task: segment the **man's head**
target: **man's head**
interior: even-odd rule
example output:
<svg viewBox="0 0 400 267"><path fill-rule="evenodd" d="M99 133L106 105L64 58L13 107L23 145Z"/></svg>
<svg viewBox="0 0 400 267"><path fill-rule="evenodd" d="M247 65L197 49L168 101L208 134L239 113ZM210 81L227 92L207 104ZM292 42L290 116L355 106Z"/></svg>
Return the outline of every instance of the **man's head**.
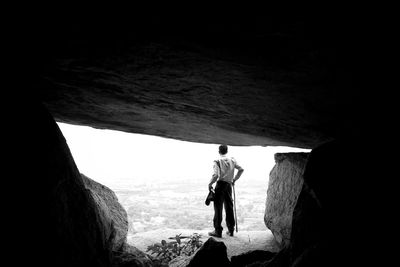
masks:
<svg viewBox="0 0 400 267"><path fill-rule="evenodd" d="M219 148L219 153L220 155L224 155L227 154L228 150L228 149L227 145L220 145Z"/></svg>

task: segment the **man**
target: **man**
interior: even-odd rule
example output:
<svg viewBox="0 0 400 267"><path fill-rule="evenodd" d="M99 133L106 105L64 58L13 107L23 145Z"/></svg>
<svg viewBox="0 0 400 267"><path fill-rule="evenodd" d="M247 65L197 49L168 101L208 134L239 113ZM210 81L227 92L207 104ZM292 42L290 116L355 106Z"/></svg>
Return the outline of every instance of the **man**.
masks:
<svg viewBox="0 0 400 267"><path fill-rule="evenodd" d="M213 221L215 230L209 233L210 236L218 237L222 237L222 233L223 227L221 226L222 220L222 212L223 206L225 207L226 221L227 229L228 227L227 235L232 236L234 232L235 222L233 207L232 191L232 187L242 174L244 169L238 165L235 159L227 156L228 148L226 145L220 145L219 150L220 158L214 161L213 172L212 178L209 184L209 190L213 190L213 185L216 181L217 183L215 187L214 206L214 217ZM234 173L235 167L238 171L235 177Z"/></svg>

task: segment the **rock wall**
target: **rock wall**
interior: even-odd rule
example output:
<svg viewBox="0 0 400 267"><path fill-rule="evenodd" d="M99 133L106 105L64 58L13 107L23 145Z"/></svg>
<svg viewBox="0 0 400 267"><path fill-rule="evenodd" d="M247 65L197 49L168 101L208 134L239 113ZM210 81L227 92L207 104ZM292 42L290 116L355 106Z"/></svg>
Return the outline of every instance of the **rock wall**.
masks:
<svg viewBox="0 0 400 267"><path fill-rule="evenodd" d="M387 256L382 255L382 250L386 250L387 246L381 247L375 243L379 234L378 222L372 222L374 210L379 206L383 208L385 206L371 202L372 187L376 187L368 173L371 170L364 167L371 165L370 154L365 146L365 140L357 139L347 139L330 142L312 150L308 158L303 176L304 180L302 188L293 212L292 227L289 246L285 248L270 262L265 262L255 266L282 267L294 267L305 266L309 267L332 266L386 266Z"/></svg>
<svg viewBox="0 0 400 267"><path fill-rule="evenodd" d="M18 208L25 218L27 226L26 236L23 240L29 244L29 256L19 259L28 261L26 266L56 266L60 267L81 266L96 266L107 267L111 265L112 260L111 245L108 240L107 222L103 220L96 208L96 204L90 192L85 188L83 180L65 140L57 124L45 108L39 104L32 104L25 118L27 122L25 132L28 145L18 159L23 167L29 169L29 176L25 177L19 187L25 191L18 193L26 200L24 209Z"/></svg>
<svg viewBox="0 0 400 267"><path fill-rule="evenodd" d="M287 246L289 244L292 225L292 214L303 184L303 177L302 177L307 158L309 153L278 153L274 155L276 163L270 173L268 186L264 221L266 225L272 232L277 242L283 247Z"/></svg>
<svg viewBox="0 0 400 267"><path fill-rule="evenodd" d="M14 169L18 178L9 179L16 182L7 191L13 194L8 200L13 208L4 211L10 225L15 231L4 231L12 235L7 242L11 251L7 254L15 266L99 267L114 267L119 262L136 262L136 266L149 266L149 259L141 258L143 254L138 252L134 254L130 253L131 247L125 244L127 225L126 215L112 192L103 186L88 179L83 179L74 161L65 139L53 118L42 105L31 105L29 111L24 118L26 120L25 129L17 132L23 136L15 149L18 153L12 158L18 162L18 168Z"/></svg>

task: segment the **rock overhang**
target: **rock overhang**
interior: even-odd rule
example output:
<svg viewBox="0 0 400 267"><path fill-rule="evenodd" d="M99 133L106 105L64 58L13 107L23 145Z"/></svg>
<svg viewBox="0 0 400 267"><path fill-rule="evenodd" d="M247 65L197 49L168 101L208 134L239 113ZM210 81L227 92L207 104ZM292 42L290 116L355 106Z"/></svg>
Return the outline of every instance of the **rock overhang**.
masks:
<svg viewBox="0 0 400 267"><path fill-rule="evenodd" d="M357 126L348 119L357 108L358 91L350 85L351 69L344 58L342 40L347 35L337 32L341 25L329 22L329 18L299 16L290 18L261 15L250 17L224 16L198 17L189 15L177 17L155 14L147 16L143 14L135 17L111 16L108 20L101 16L81 19L63 18L44 28L36 42L41 60L38 68L34 70L40 99L58 121L135 133L149 134L182 140L206 143L226 143L232 145L282 145L311 148L353 130ZM50 39L47 34L54 32Z"/></svg>

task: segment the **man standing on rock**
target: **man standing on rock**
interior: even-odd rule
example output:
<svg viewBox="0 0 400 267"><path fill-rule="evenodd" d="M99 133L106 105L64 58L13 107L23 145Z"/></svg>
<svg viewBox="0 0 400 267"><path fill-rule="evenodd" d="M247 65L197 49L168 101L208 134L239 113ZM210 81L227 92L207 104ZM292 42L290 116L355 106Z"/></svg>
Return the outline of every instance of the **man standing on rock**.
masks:
<svg viewBox="0 0 400 267"><path fill-rule="evenodd" d="M242 174L244 170L241 166L239 166L235 159L231 157L227 157L228 148L227 145L220 145L219 150L220 158L214 161L213 172L212 178L209 184L209 190L213 190L213 184L217 182L215 187L214 206L214 217L213 221L215 230L209 233L210 236L218 237L222 237L222 233L223 227L221 226L222 218L223 206L225 206L226 219L226 223L228 230L226 235L233 236L235 223L232 194L232 187ZM234 172L235 168L239 170L234 177Z"/></svg>

